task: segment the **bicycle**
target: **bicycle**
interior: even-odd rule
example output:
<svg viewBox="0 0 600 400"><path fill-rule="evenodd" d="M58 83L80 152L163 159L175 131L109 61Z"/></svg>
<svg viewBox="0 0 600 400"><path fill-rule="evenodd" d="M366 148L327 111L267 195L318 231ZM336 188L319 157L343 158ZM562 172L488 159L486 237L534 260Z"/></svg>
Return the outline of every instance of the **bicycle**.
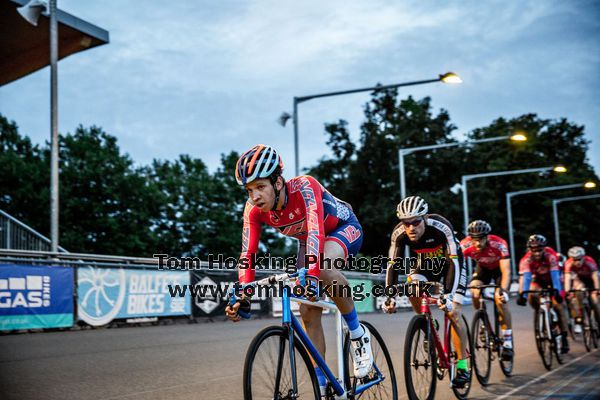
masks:
<svg viewBox="0 0 600 400"><path fill-rule="evenodd" d="M334 303L322 300L313 302L306 299L292 296L290 284L287 280L296 274L281 274L271 276L249 284L258 286L283 282L282 303L282 325L267 326L256 335L249 346L246 356L243 373L243 391L245 400L267 399L284 400L309 399L321 399L319 386L312 361L321 368L328 382L325 396L325 400L370 398L381 399L397 399L398 395L395 373L389 352L379 332L369 322L361 321L370 331L374 362L371 372L365 378L356 378L350 370L351 360L350 338L341 316L341 312L336 312L337 359L338 377L336 377L315 347L301 324L291 311L290 305L293 301L332 310L338 310ZM236 301L230 295L230 305Z"/></svg>
<svg viewBox="0 0 600 400"><path fill-rule="evenodd" d="M533 290L523 291L522 294L535 293L540 293L540 304L538 308L535 312L534 323L534 330L537 350L541 357L544 366L547 370L551 370L553 352L559 364L564 362L561 350L562 336L558 320L558 316L552 306L551 294L557 290L546 288L540 290Z"/></svg>
<svg viewBox="0 0 600 400"><path fill-rule="evenodd" d="M421 301L420 314L413 316L409 324L405 340L404 359L404 370L406 386L409 399L434 399L437 379L442 380L448 371L451 383L456 373L457 353L451 340L451 324L446 312L444 316L444 341L440 339L438 335L439 324L432 315L430 305L438 305L438 299L430 296L427 290L422 290L418 284ZM470 391L471 383L470 381L462 388L451 386L456 398L465 399ZM466 335L468 343L467 350L467 359L469 359L472 349L467 321L463 314L462 319L467 330ZM421 284L438 288L441 293L444 286L437 282L421 282ZM418 378L430 378L430 382L424 385L417 382ZM469 360L468 368L472 378L472 364Z"/></svg>
<svg viewBox="0 0 600 400"><path fill-rule="evenodd" d="M468 289L480 289L480 307L474 314L471 326L471 342L474 350L473 357L474 370L477 378L481 385L486 386L488 382L491 371L491 363L494 358L494 353L496 353L500 364L501 369L505 376L510 377L512 374L513 364L513 360L508 361L502 359L502 354L504 339L498 336L499 329L498 308L493 297L488 296L483 289L489 288L501 289L503 293L507 293L498 285L481 285L479 286L472 286ZM484 300L491 300L494 305L494 327L491 325Z"/></svg>
<svg viewBox="0 0 600 400"><path fill-rule="evenodd" d="M583 299L583 314L581 317L583 324L583 341L587 352L590 352L592 347L598 348L598 341L597 339L599 331L598 322L590 304L591 300L591 293L598 290L592 290L586 288L575 290L576 289L569 290L569 293L583 293L586 295Z"/></svg>

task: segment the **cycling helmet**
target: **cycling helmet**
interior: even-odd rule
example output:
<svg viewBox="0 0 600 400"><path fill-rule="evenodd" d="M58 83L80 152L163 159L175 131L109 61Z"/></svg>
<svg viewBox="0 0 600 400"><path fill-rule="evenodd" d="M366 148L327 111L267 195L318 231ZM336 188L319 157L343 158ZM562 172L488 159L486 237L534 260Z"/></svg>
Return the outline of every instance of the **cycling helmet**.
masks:
<svg viewBox="0 0 600 400"><path fill-rule="evenodd" d="M237 161L235 174L237 183L243 186L257 179L264 178L270 178L273 184L284 168L281 158L274 149L270 146L259 144L244 153Z"/></svg>
<svg viewBox="0 0 600 400"><path fill-rule="evenodd" d="M400 219L406 219L414 217L423 216L428 213L428 205L425 200L418 196L409 196L404 199L398 204L397 209L397 217Z"/></svg>
<svg viewBox="0 0 600 400"><path fill-rule="evenodd" d="M585 252L584 248L577 246L573 246L575 247L571 247L568 251L568 255L570 258L579 259L584 257L585 256Z"/></svg>
<svg viewBox="0 0 600 400"><path fill-rule="evenodd" d="M527 242L527 246L530 248L545 247L547 243L547 239L542 235L538 234L534 234L529 237L529 238Z"/></svg>
<svg viewBox="0 0 600 400"><path fill-rule="evenodd" d="M473 220L468 226L467 230L469 235L474 238L480 238L487 235L491 232L491 226L486 221L480 220Z"/></svg>

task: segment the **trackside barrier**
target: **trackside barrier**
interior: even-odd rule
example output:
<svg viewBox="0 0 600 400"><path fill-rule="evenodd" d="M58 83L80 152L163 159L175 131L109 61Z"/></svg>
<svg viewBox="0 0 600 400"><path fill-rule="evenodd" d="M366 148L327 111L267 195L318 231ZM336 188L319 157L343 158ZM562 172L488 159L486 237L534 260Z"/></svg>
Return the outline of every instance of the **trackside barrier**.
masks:
<svg viewBox="0 0 600 400"><path fill-rule="evenodd" d="M152 322L165 318L177 318L200 319L216 317L222 318L227 301L227 288L237 282L237 270L209 268L208 263L201 263L197 270L160 270L157 258L141 258L88 254L0 249L0 331L31 329L71 328L82 325L101 326L125 323ZM383 274L375 275L367 273L344 272L355 294L356 287L362 286L355 304L359 313L367 313L379 310L385 298L371 295L372 285L385 283ZM252 302L252 313L258 316L268 316L277 312L277 298L255 296ZM168 288L177 285L188 290L181 294L171 294ZM406 298L396 298L399 309L411 307ZM283 272L276 270L257 270L257 277ZM189 290L191 286L203 288L193 296Z"/></svg>

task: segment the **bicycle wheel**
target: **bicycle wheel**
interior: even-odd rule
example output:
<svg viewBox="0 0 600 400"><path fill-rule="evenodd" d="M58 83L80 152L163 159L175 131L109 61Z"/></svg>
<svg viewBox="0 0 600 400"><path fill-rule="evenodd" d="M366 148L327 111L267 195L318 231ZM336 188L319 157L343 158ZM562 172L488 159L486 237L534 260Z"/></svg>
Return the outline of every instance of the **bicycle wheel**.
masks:
<svg viewBox="0 0 600 400"><path fill-rule="evenodd" d="M361 323L369 329L371 336L371 342L373 357L374 367L366 377L362 378L358 378L354 377L351 357L350 339L348 334L346 335L344 345L345 387L349 390L348 397L350 400L355 399L386 399L397 400L398 396L398 391L395 373L390 354L379 332L369 322L361 321ZM378 376L375 366L383 376L382 381L357 395L354 394L356 387L374 381Z"/></svg>
<svg viewBox="0 0 600 400"><path fill-rule="evenodd" d="M539 353L542 359L543 365L547 370L551 370L552 362L552 341L551 337L547 331L546 326L546 314L538 310L535 311L534 324L534 328L536 344Z"/></svg>
<svg viewBox="0 0 600 400"><path fill-rule="evenodd" d="M590 352L593 345L592 339L595 335L592 329L590 315L590 307L586 303L583 312L583 341L587 352Z"/></svg>
<svg viewBox="0 0 600 400"><path fill-rule="evenodd" d="M590 308L590 323L592 335L592 342L594 346L594 348L598 348L598 343L600 340L600 327L596 312Z"/></svg>
<svg viewBox="0 0 600 400"><path fill-rule="evenodd" d="M272 326L264 329L257 334L251 343L246 356L243 374L244 386L244 400L275 399L279 400L306 399L320 399L319 386L312 363L306 350L297 338L294 339L295 357L295 366L297 382L297 394L293 391L289 346L289 334L287 328L276 326Z"/></svg>
<svg viewBox="0 0 600 400"><path fill-rule="evenodd" d="M559 364L564 364L564 356L562 352L562 340L563 340L562 336L559 344L557 339L561 331L560 326L558 321L554 321L551 323L552 341L552 348L557 360Z"/></svg>
<svg viewBox="0 0 600 400"><path fill-rule="evenodd" d="M473 364L470 357L467 357L468 369L471 379L463 388L452 387L452 391L458 399L466 399L471 387L473 371ZM474 353L468 324L464 315L462 315L462 319L466 330L467 345L465 346L468 353L470 356ZM458 359L458 354L454 346L454 343L450 339L450 361L453 369ZM449 376L453 376L453 374Z"/></svg>
<svg viewBox="0 0 600 400"><path fill-rule="evenodd" d="M436 363L435 346L432 335L430 331L429 322L425 315L416 315L411 320L406 334L404 350L404 373L408 399L432 400L435 395L436 384L437 380L436 373Z"/></svg>
<svg viewBox="0 0 600 400"><path fill-rule="evenodd" d="M514 342L513 340L513 356L512 360L503 360L501 356L502 347L501 343L498 349L498 351L499 365L500 363L501 370L506 377L511 377L512 375L513 365L516 352L515 353Z"/></svg>
<svg viewBox="0 0 600 400"><path fill-rule="evenodd" d="M492 336L485 321L485 312L482 310L478 310L473 317L471 335L471 340L473 347L473 353L472 353L474 369L477 379L481 385L486 386L488 382L491 371L492 347Z"/></svg>

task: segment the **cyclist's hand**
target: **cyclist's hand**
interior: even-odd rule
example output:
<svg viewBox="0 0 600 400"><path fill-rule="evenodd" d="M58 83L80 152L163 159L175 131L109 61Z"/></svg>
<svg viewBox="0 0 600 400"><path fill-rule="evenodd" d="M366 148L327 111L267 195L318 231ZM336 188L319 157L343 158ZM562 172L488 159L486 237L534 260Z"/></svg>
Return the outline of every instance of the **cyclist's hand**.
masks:
<svg viewBox="0 0 600 400"><path fill-rule="evenodd" d="M439 309L445 312L451 312L453 308L453 295L454 294L451 293L447 294L441 294L438 300L438 305Z"/></svg>
<svg viewBox="0 0 600 400"><path fill-rule="evenodd" d="M381 309L382 307L383 312L388 314L392 314L396 312L396 303L394 299L390 297L383 303Z"/></svg>
<svg viewBox="0 0 600 400"><path fill-rule="evenodd" d="M231 321L235 322L239 322L243 318L250 318L250 314L251 306L249 298L242 294L241 298L236 297L234 293L230 292L229 302L225 309L225 314Z"/></svg>
<svg viewBox="0 0 600 400"><path fill-rule="evenodd" d="M496 289L495 294L495 296L496 302L500 302L505 304L507 301L507 299L504 293L501 289Z"/></svg>
<svg viewBox="0 0 600 400"><path fill-rule="evenodd" d="M517 305L521 306L525 306L527 302L526 296L522 293L519 293L516 301Z"/></svg>
<svg viewBox="0 0 600 400"><path fill-rule="evenodd" d="M305 288L305 297L310 301L317 301L319 297L318 284L318 278L307 274L307 270L308 269L304 268L298 271L298 280L299 284Z"/></svg>

